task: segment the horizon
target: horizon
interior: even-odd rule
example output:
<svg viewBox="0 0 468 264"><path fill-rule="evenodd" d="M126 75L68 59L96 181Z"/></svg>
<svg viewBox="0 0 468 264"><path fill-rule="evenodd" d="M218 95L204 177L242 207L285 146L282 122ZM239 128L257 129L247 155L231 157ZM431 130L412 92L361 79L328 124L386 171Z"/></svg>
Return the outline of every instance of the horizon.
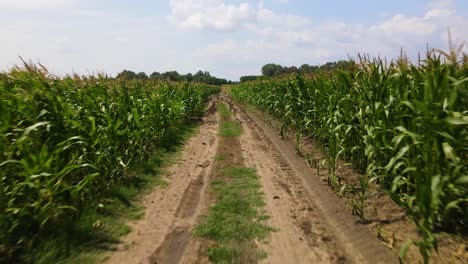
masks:
<svg viewBox="0 0 468 264"><path fill-rule="evenodd" d="M261 66L270 63L286 66L317 65L354 57L359 53L374 57L397 58L402 48L412 61L429 46L447 50L449 41L447 35L449 28L455 45L461 44L468 35L468 2L460 0L417 0L410 3L400 0L389 3L378 3L368 0L358 2L287 0L256 1L248 0L176 0L152 2L148 0L130 1L24 0L0 0L0 21L3 25L0 31L5 38L4 47L0 52L0 71L21 64L20 55L24 60L43 64L51 73L59 75L76 73L82 75L101 72L113 76L125 69L144 73L175 71L181 74L194 73L202 69L219 78L236 81L243 75L260 75Z"/></svg>

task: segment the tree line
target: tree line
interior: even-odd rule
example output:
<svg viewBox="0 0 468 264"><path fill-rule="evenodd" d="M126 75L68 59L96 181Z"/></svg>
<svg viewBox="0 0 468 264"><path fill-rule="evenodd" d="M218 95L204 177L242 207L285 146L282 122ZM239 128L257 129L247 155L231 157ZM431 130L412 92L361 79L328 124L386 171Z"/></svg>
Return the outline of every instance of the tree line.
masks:
<svg viewBox="0 0 468 264"><path fill-rule="evenodd" d="M184 75L185 74L180 74L176 71L169 71L162 73L156 71L148 75L144 72L139 72L137 73L130 70L124 70L116 75L116 79L123 79L127 80L136 79L153 79L158 80L181 81L196 82L209 84L214 85L219 85L228 84L232 83L232 82L222 78L218 78L212 75L207 71L201 71L201 70L194 74L189 73Z"/></svg>
<svg viewBox="0 0 468 264"><path fill-rule="evenodd" d="M196 82L214 85L219 85L237 83L226 79L213 76L207 71L201 71L201 70L194 74L190 73L186 74L180 74L176 71L169 71L161 73L156 71L148 75L144 72L136 72L129 70L124 70L116 75L116 79L123 79L127 80L138 79L153 79L157 80L180 81ZM322 65L314 65L304 64L299 67L293 66L284 66L277 64L271 63L264 65L261 69L262 75L250 75L240 77L240 82L253 81L260 77L270 77L295 73L298 74L313 74L322 71L331 71L337 69L347 69L350 65L354 63L353 61L341 60L340 61L328 62Z"/></svg>
<svg viewBox="0 0 468 264"><path fill-rule="evenodd" d="M298 74L312 74L317 73L320 71L331 71L337 69L347 69L353 61L341 60L340 61L328 62L322 65L314 65L304 64L299 67L293 66L284 66L277 64L271 63L264 65L261 69L262 75L260 76L253 75L243 76L240 79L241 82L253 81L262 76L269 77L295 73Z"/></svg>

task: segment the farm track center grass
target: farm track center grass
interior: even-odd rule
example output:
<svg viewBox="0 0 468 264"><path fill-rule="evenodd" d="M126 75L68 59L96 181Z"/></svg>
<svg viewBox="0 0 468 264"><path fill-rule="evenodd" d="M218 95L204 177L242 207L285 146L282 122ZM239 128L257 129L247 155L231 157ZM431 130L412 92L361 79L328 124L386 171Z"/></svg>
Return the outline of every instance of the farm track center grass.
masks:
<svg viewBox="0 0 468 264"><path fill-rule="evenodd" d="M242 134L242 129L238 121L232 121L232 115L225 103L218 103L217 108L222 120L219 128L221 137L219 152L215 159L216 163L212 185L215 202L210 208L208 213L194 231L194 235L208 239L214 243L206 253L212 263L248 263L255 262L259 259L265 257L265 253L258 249L254 241L264 239L272 229L262 222L268 219L267 215L263 214L261 208L265 205L263 195L260 191L261 185L254 169L240 166L242 156L238 137Z"/></svg>
<svg viewBox="0 0 468 264"><path fill-rule="evenodd" d="M234 121L225 121L220 124L220 132L219 132L222 137L238 137L242 132L242 128L239 123L240 122Z"/></svg>
<svg viewBox="0 0 468 264"><path fill-rule="evenodd" d="M257 249L252 243L253 240L260 239L264 239L272 229L261 222L267 220L268 216L261 214L258 208L264 205L262 194L259 190L260 186L259 181L254 169L242 167L227 167L218 172L225 178L222 180L215 180L212 184L217 202L210 209L209 213L195 230L195 235L206 238L216 242L216 246L209 249L208 254L210 261L217 263L242 263L246 251L254 250L253 254L263 258L263 253Z"/></svg>

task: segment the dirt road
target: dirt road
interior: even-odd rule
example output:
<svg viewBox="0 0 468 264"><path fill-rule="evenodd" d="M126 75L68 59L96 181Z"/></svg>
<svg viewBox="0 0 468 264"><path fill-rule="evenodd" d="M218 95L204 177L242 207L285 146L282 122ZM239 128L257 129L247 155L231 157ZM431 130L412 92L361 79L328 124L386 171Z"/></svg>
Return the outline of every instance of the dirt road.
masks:
<svg viewBox="0 0 468 264"><path fill-rule="evenodd" d="M368 229L357 223L358 219L353 216L342 200L318 182L317 175L301 158L297 157L293 146L279 138L259 117L245 111L223 95L213 98L197 134L188 141L181 154L180 160L169 168L168 187L163 189L156 189L144 199L145 215L143 219L131 223L132 232L124 238L121 246L109 256L107 263L210 263L204 253L209 246L209 241L193 237L192 231L214 201L211 192L211 183L218 153L230 153L238 156L239 162L246 166L255 168L261 184L266 204L264 208L269 218L266 223L275 229L265 241L255 241L258 247L266 253L266 257L258 262L268 263L398 263L397 257L391 254ZM221 140L217 133L220 117L217 113L215 106L218 101L224 101L234 114L232 118L240 123L244 131L242 135L234 140Z"/></svg>

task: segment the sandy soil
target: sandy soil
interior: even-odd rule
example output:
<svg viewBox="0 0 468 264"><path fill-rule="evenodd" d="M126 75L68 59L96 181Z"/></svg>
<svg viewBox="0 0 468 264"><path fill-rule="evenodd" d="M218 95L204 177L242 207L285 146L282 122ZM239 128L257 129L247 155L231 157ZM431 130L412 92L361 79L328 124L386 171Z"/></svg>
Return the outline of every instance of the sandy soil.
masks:
<svg viewBox="0 0 468 264"><path fill-rule="evenodd" d="M371 232L384 245L396 256L404 243L411 239L418 240L422 239L411 219L406 215L405 211L391 200L380 187L376 184L371 187L370 194L366 202L365 220L357 219L356 221L359 225L366 226ZM433 252L431 258L431 263L440 263L449 264L468 263L468 240L446 233L441 232L436 234L438 239L438 252ZM354 185L359 186L359 173L354 170L350 165L343 161L338 161L338 169L337 173L341 178L341 184ZM315 143L308 138L302 137L300 142L302 156L311 158L319 161L325 158ZM248 114L263 123L263 127L268 127L268 130L273 130L276 134L280 134L280 124L275 120L266 114L256 110L251 110ZM318 170L311 164L314 168L313 179L318 183L328 188L328 173L326 168L321 168ZM416 247L411 247L404 260L404 263L422 263L421 255ZM284 141L291 146L295 146L296 135L293 129ZM357 195L348 191L344 193L343 200L357 199Z"/></svg>
<svg viewBox="0 0 468 264"><path fill-rule="evenodd" d="M168 175L166 179L170 184L165 188L157 188L142 201L145 211L143 219L129 223L133 231L123 238L118 250L112 253L106 263L180 263L183 258L189 259L193 257L187 254L186 247L195 247L196 242L191 242L191 230L196 226L198 217L206 212L207 206L204 202L207 198L205 196L212 168L212 162L216 153L218 142L217 131L218 121L215 112L215 99L209 105L208 113L203 119L198 132L185 144L180 160L168 168ZM197 257L201 254L192 250L191 253Z"/></svg>
<svg viewBox="0 0 468 264"><path fill-rule="evenodd" d="M230 104L247 132L242 138L246 146L250 146L250 150L246 152L252 156L248 159L254 164L261 177L271 215L278 214L278 218L272 217L271 221L282 221L284 226L294 224L293 229L284 227L276 234L272 234L272 243L280 243L285 240L289 244L295 239L303 242L299 247L307 246L309 250L309 255L299 255L297 263L398 263L397 257L382 245L368 229L358 224L359 219L353 216L349 208L327 187L320 184L317 179L316 171L309 167L302 158L298 157L292 144L283 140L258 116L253 115L235 104ZM285 260L279 260L282 253L277 250L279 246L266 245L266 249L269 256L265 263L278 263ZM294 228L296 237L291 236ZM296 250L289 247L287 250ZM309 256L309 260L303 258ZM279 257L278 261L274 256ZM275 240L274 236L279 236ZM283 235L281 230L285 231Z"/></svg>
<svg viewBox="0 0 468 264"><path fill-rule="evenodd" d="M145 215L143 219L129 223L133 231L124 238L117 251L110 253L107 263L209 263L204 253L210 242L192 237L191 232L214 201L210 194L210 181L216 176L213 172L219 162L215 161L215 155L229 153L235 156L231 159L236 163L255 168L260 177L266 204L265 209L270 218L266 224L276 229L265 241L256 241L257 245L267 253L267 258L260 261L265 263L398 263L396 255L392 253L363 225L358 223L358 218L353 216L342 200L320 183L318 176L295 152L293 145L280 139L275 132L258 117L246 112L234 104L225 96L220 96L211 101L208 113L204 118L197 134L188 141L182 152L180 161L169 167L168 187L156 189L144 199ZM234 113L233 118L240 122L245 131L240 138L227 140L217 137L217 131L220 118L214 111L214 106L217 100L226 101Z"/></svg>

